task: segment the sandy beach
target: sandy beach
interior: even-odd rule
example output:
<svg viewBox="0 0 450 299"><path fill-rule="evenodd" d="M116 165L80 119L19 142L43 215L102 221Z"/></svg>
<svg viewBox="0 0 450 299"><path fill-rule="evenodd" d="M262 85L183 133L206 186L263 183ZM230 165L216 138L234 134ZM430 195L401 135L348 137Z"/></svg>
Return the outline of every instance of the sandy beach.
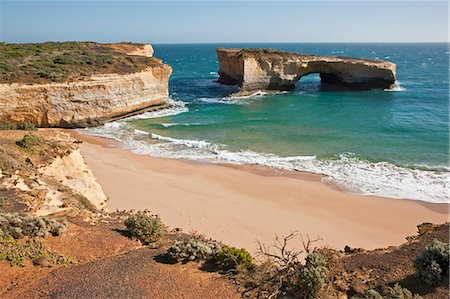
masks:
<svg viewBox="0 0 450 299"><path fill-rule="evenodd" d="M417 225L424 222L443 223L449 220L449 204L430 204L425 202L349 194L321 183L321 176L312 174L287 172L256 166L237 166L200 163L180 160L157 158L146 155L138 155L121 148L119 144L111 140L89 136L70 131L77 139L82 139L81 152L109 199L107 203L109 211L128 209L148 209L159 215L170 228L181 228L186 232L196 231L210 237L238 247L245 247L254 252L258 247L256 240L270 245L275 235L286 235L293 231L315 238L319 237L323 239L320 245L329 245L340 250L346 245L371 249L402 244L406 236L415 234Z"/></svg>

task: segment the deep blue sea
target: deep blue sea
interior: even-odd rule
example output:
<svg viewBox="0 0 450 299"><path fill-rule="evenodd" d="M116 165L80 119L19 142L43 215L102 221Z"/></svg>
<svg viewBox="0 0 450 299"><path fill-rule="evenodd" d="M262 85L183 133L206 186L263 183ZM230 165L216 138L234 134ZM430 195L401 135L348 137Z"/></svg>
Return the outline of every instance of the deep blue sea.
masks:
<svg viewBox="0 0 450 299"><path fill-rule="evenodd" d="M136 152L164 157L242 164L259 164L279 168L313 172L327 175L326 181L330 181L356 193L423 200L433 202L449 202L449 44L267 44L190 44L154 45L155 56L172 66L173 72L170 81L170 96L175 106L168 110L150 113L90 130L90 133L119 139L129 148ZM218 65L216 51L217 47L264 47L309 54L332 55L388 60L397 64L397 86L391 91L319 91L320 77L314 74L303 77L293 92L275 95L257 94L251 97L230 99L224 97L237 88L216 84Z"/></svg>

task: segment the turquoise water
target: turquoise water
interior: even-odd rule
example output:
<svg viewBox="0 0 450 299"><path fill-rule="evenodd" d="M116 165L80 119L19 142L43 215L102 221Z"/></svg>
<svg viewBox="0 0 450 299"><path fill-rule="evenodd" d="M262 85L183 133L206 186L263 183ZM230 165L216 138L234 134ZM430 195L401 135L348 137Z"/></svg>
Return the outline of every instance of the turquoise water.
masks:
<svg viewBox="0 0 450 299"><path fill-rule="evenodd" d="M128 121L126 133L122 122L120 126L121 133L116 135L136 151L160 156L244 164L263 164L274 167L310 171L330 175L329 179L355 192L393 197L418 199L437 202L448 201L449 178L448 173L449 131L448 71L449 54L448 44L212 44L192 45L155 45L155 55L173 67L173 73L170 80L170 96L178 105L170 111L149 114ZM397 83L394 91L334 92L319 91L320 80L318 75L310 75L301 79L292 93L276 95L257 95L252 97L228 100L223 98L236 88L216 83L218 64L215 49L218 47L267 47L302 53L358 57L389 60L397 64ZM104 130L113 135L112 127L118 131L117 124ZM131 132L129 125L140 130Z"/></svg>

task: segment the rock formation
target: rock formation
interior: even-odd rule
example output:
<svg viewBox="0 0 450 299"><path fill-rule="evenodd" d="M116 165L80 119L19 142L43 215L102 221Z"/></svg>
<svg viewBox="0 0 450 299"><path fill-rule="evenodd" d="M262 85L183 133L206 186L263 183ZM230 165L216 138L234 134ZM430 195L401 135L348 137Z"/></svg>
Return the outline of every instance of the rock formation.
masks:
<svg viewBox="0 0 450 299"><path fill-rule="evenodd" d="M131 115L168 106L168 80L172 70L170 66L155 58L143 71L123 75L113 74L104 74L93 76L85 80L61 83L37 84L23 84L19 83L7 84L0 84L0 123L31 123L39 127L83 127L97 125L112 120ZM116 50L125 50L130 55L152 56L153 50L150 45L142 46L136 46L132 49L132 45L126 44L121 48L120 44L115 44Z"/></svg>
<svg viewBox="0 0 450 299"><path fill-rule="evenodd" d="M42 129L38 131L22 131L16 130L10 131L2 130L0 134L0 188L3 192L2 196L8 197L8 207L13 209L27 206L26 210L34 215L46 215L76 208L84 208L95 212L105 210L107 198L91 170L85 162L79 148L79 141L66 132L58 130L50 130ZM28 136L28 142L21 146L16 145L18 140L23 140Z"/></svg>
<svg viewBox="0 0 450 299"><path fill-rule="evenodd" d="M373 60L330 56L308 55L262 49L238 49L218 48L217 52L219 63L219 77L218 82L230 85L238 85L242 93L261 90L292 90L301 77L313 73L320 73L321 83L328 83L341 88L358 90L373 89L384 89L389 88L394 84L396 77L396 67L394 63L378 60Z"/></svg>

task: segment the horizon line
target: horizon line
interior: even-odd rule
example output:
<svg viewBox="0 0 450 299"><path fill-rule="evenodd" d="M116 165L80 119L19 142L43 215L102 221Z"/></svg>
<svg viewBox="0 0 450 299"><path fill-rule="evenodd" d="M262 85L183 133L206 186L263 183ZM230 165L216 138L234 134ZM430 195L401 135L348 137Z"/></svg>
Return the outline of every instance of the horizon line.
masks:
<svg viewBox="0 0 450 299"><path fill-rule="evenodd" d="M84 42L107 43L136 43L158 45L164 45L187 44L303 44L346 44L428 44L435 43L450 44L450 40L444 41L282 41L284 42L278 41L222 41L200 42L162 42L140 41L107 41L101 42L93 40L45 40L47 41L24 42L16 42L0 41L0 43L13 44L31 44L35 43L58 42Z"/></svg>

